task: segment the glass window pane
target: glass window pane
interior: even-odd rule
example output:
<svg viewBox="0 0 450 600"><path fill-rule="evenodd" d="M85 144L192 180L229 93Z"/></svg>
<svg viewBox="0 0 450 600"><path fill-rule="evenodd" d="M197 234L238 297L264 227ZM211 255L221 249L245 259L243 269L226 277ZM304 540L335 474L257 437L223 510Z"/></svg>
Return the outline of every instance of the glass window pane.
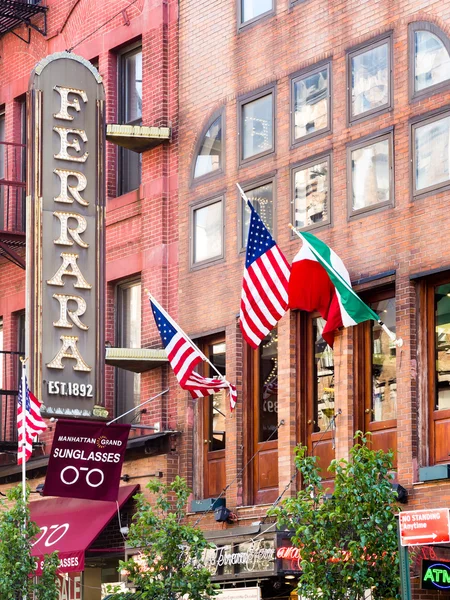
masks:
<svg viewBox="0 0 450 600"><path fill-rule="evenodd" d="M209 451L224 450L226 443L226 409L228 394L227 390L223 390L210 396L209 427ZM210 345L208 355L209 359L212 363L222 375L226 375L225 365L226 363L226 344L223 342ZM209 377L217 377L217 373L210 367Z"/></svg>
<svg viewBox="0 0 450 600"><path fill-rule="evenodd" d="M329 95L328 80L328 69L325 68L319 72L313 74L294 82L294 137L297 139L328 127L328 99Z"/></svg>
<svg viewBox="0 0 450 600"><path fill-rule="evenodd" d="M222 200L208 205L194 211L194 255L193 259L195 263L222 256L223 238L222 207Z"/></svg>
<svg viewBox="0 0 450 600"><path fill-rule="evenodd" d="M245 22L249 20L257 17L269 11L273 8L272 0L241 0L242 22Z"/></svg>
<svg viewBox="0 0 450 600"><path fill-rule="evenodd" d="M117 346L125 348L141 348L141 283L137 282L132 284L126 284L119 286L118 291L117 322ZM140 404L140 389L141 379L140 374L122 369L118 369L116 375L116 406L117 416ZM122 422L128 422L139 423L141 414L137 411L131 413L122 419Z"/></svg>
<svg viewBox="0 0 450 600"><path fill-rule="evenodd" d="M450 284L446 284L435 287L435 334L436 378L436 399L435 410L441 410L450 409Z"/></svg>
<svg viewBox="0 0 450 600"><path fill-rule="evenodd" d="M269 440L277 440L278 437L276 431L278 423L278 376L277 353L278 345L277 330L275 327L261 343L259 351L260 396L259 401L259 437L258 442L264 442Z"/></svg>
<svg viewBox="0 0 450 600"><path fill-rule="evenodd" d="M222 153L222 120L220 116L211 126L206 133L196 160L194 176L196 178L217 170L221 167Z"/></svg>
<svg viewBox="0 0 450 600"><path fill-rule="evenodd" d="M352 102L352 116L357 116L371 110L382 106L389 103L389 77L388 60L389 48L387 43L370 49L351 58L351 80Z"/></svg>
<svg viewBox="0 0 450 600"><path fill-rule="evenodd" d="M448 52L441 40L434 34L428 31L415 31L415 90L418 91L440 83L450 79L450 57Z"/></svg>
<svg viewBox="0 0 450 600"><path fill-rule="evenodd" d="M397 413L396 370L396 346L377 322L373 322L372 329L372 409L371 420L376 422L396 419ZM373 303L370 305L390 330L395 333L396 329L395 298L391 298Z"/></svg>
<svg viewBox="0 0 450 600"><path fill-rule="evenodd" d="M125 100L124 113L125 123L134 123L142 118L142 52L140 51L124 57L124 70Z"/></svg>
<svg viewBox="0 0 450 600"><path fill-rule="evenodd" d="M328 160L297 170L294 175L294 200L295 226L298 228L304 228L319 223L324 223L329 222L330 217L329 210L329 191L328 168Z"/></svg>
<svg viewBox="0 0 450 600"><path fill-rule="evenodd" d="M272 234L273 232L273 186L272 182L251 190L245 192L248 198L252 203L255 209L260 216L264 224ZM242 198L241 204L242 210L242 246L244 249L247 245L247 241L251 215L251 211L246 202L245 203Z"/></svg>
<svg viewBox="0 0 450 600"><path fill-rule="evenodd" d="M270 94L242 106L242 113L243 133L242 131L243 155L244 159L257 155L263 152L271 150L273 146L273 96Z"/></svg>
<svg viewBox="0 0 450 600"><path fill-rule="evenodd" d="M314 366L315 370L314 383L314 432L322 432L328 430L332 427L334 413L335 409L334 390L334 354L332 349L323 339L322 334L326 321L320 317L313 320L314 344Z"/></svg>
<svg viewBox="0 0 450 600"><path fill-rule="evenodd" d="M352 209L357 210L390 201L390 141L386 139L355 150L351 152L352 184Z"/></svg>
<svg viewBox="0 0 450 600"><path fill-rule="evenodd" d="M415 184L416 190L424 189L450 180L450 146L449 142L450 130L450 116L421 126L415 128Z"/></svg>

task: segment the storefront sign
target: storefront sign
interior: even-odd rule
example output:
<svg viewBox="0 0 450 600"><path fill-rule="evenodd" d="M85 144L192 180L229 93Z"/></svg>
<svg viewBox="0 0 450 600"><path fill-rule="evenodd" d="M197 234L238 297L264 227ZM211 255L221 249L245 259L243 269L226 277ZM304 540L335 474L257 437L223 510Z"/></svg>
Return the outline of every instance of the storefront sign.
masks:
<svg viewBox="0 0 450 600"><path fill-rule="evenodd" d="M58 600L82 600L82 581L81 583L82 573L68 573L66 574L58 576L57 581L59 593Z"/></svg>
<svg viewBox="0 0 450 600"><path fill-rule="evenodd" d="M30 174L27 178L27 354L30 358L30 387L43 403L43 412L48 415L93 416L94 405L103 406L104 328L104 166L104 89L97 71L86 59L64 52L45 57L36 67L32 75L28 97L28 112L30 139L28 158Z"/></svg>
<svg viewBox="0 0 450 600"><path fill-rule="evenodd" d="M221 590L217 596L214 597L220 600L261 600L261 587L247 587L245 588L238 588Z"/></svg>
<svg viewBox="0 0 450 600"><path fill-rule="evenodd" d="M422 565L422 589L429 589L450 591L450 563L445 563L441 561L435 561L423 560Z"/></svg>
<svg viewBox="0 0 450 600"><path fill-rule="evenodd" d="M401 542L402 546L408 546L433 544L442 543L450 543L450 521L448 508L441 508L437 509L430 509L411 511L404 511L399 514L399 519Z"/></svg>
<svg viewBox="0 0 450 600"><path fill-rule="evenodd" d="M122 465L130 429L130 425L115 424L107 425L90 421L71 421L58 419L56 426L43 494L47 496L55 496L93 500L116 501L118 492Z"/></svg>
<svg viewBox="0 0 450 600"><path fill-rule="evenodd" d="M210 571L212 575L221 574L222 572L249 573L256 572L273 571L275 558L275 547L274 540L260 540L243 542L234 546L234 552L231 545L219 546L215 548L206 550L203 557L203 563Z"/></svg>

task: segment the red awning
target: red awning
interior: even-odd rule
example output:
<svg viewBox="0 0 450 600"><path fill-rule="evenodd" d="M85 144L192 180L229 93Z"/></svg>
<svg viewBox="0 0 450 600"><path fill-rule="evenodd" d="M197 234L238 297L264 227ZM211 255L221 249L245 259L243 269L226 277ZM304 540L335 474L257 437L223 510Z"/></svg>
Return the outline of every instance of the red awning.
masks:
<svg viewBox="0 0 450 600"><path fill-rule="evenodd" d="M42 570L41 562L45 554L49 554L55 551L59 552L60 567L58 571L62 573L84 571L84 564L85 552L117 513L117 506L115 502L95 501L78 499L55 498L47 500L39 501L30 503L31 519L36 522L41 532L34 545L32 555L38 559L36 574L41 574ZM139 488L138 484L119 487L118 502L120 508L136 493Z"/></svg>

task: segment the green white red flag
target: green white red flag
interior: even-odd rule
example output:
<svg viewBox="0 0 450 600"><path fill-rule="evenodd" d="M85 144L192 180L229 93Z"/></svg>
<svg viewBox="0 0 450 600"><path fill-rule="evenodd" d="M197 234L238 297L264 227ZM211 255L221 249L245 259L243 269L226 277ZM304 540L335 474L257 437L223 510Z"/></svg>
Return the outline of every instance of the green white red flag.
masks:
<svg viewBox="0 0 450 600"><path fill-rule="evenodd" d="M324 339L332 348L334 341L335 332L338 328L351 326L369 320L380 322L379 316L353 291L348 271L337 254L322 241L309 232L294 231L303 240L302 248L295 257L293 262L289 285L289 308L294 309L301 309L309 312L318 311L327 322L322 333ZM390 336L395 340L395 335L387 330Z"/></svg>

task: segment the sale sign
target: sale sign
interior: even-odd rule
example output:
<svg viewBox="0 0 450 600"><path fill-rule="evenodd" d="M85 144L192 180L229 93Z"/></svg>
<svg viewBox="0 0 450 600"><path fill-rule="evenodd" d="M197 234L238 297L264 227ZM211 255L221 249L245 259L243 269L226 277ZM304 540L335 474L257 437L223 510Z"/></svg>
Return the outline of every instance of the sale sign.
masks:
<svg viewBox="0 0 450 600"><path fill-rule="evenodd" d="M73 421L58 419L50 456L43 495L109 501L116 501L117 497L123 461L130 429L130 425L114 424L109 425L90 421Z"/></svg>

